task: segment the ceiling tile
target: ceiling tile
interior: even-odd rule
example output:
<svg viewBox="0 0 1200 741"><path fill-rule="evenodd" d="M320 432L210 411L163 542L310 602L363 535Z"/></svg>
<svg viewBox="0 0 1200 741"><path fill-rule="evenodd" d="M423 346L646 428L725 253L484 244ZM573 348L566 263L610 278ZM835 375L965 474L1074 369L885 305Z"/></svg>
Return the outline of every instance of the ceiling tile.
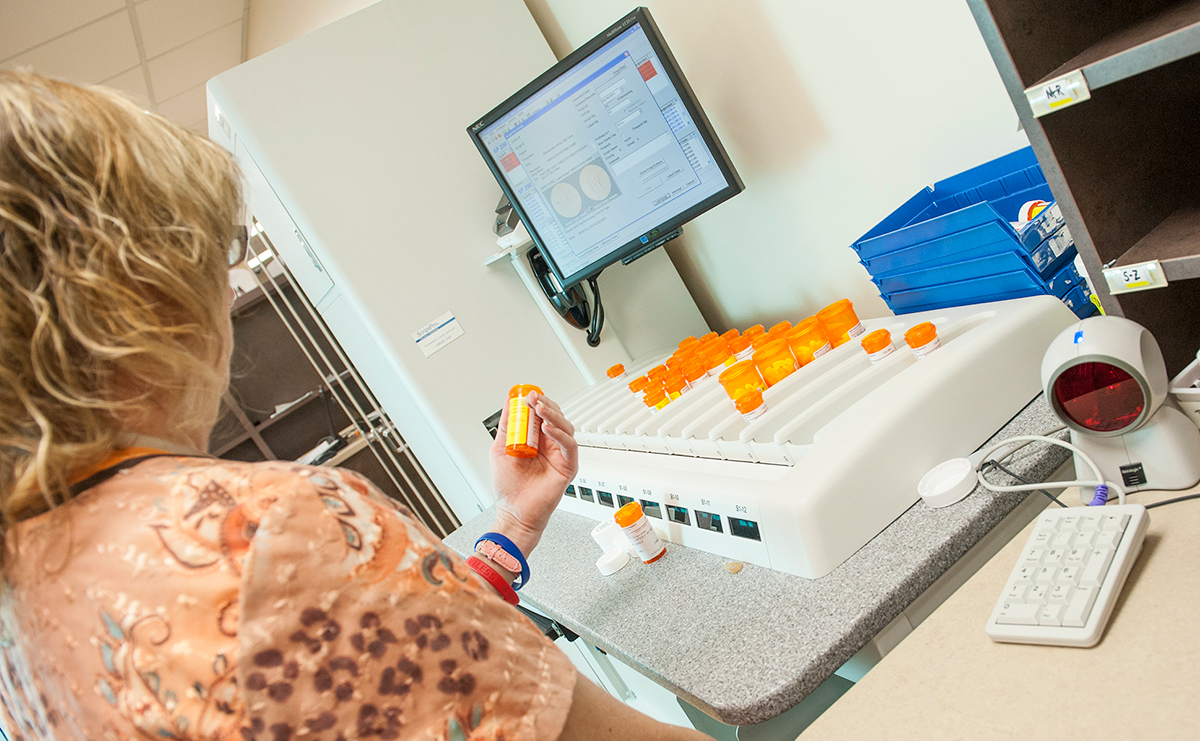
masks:
<svg viewBox="0 0 1200 741"><path fill-rule="evenodd" d="M13 69L22 66L31 66L36 73L65 78L76 83L95 83L118 74L140 63L128 13L117 13L3 62L3 68Z"/></svg>
<svg viewBox="0 0 1200 741"><path fill-rule="evenodd" d="M205 85L201 84L158 105L158 113L177 124L186 127L199 120L206 118L206 98Z"/></svg>
<svg viewBox="0 0 1200 741"><path fill-rule="evenodd" d="M145 55L149 60L242 17L243 0L148 0L135 6L141 33Z"/></svg>
<svg viewBox="0 0 1200 741"><path fill-rule="evenodd" d="M238 65L241 61L242 37L242 23L234 22L148 62L153 90L157 100L167 100L208 80L219 73Z"/></svg>
<svg viewBox="0 0 1200 741"><path fill-rule="evenodd" d="M5 60L98 19L126 7L125 0L16 0L0 0L0 17L3 21L0 25L0 60Z"/></svg>
<svg viewBox="0 0 1200 741"><path fill-rule="evenodd" d="M151 107L143 67L140 65L125 72L101 82L102 85L122 91L130 95L137 104L147 109Z"/></svg>

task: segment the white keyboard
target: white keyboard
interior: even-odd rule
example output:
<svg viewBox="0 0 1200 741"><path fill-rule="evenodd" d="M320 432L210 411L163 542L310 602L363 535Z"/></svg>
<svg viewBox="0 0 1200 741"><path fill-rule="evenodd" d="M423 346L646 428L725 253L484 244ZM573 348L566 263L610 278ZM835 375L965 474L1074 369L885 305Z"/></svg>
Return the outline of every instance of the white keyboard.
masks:
<svg viewBox="0 0 1200 741"><path fill-rule="evenodd" d="M1099 641L1124 583L1141 548L1149 520L1145 507L1138 504L1094 507L1050 508L1040 515L997 604L988 621L986 632L994 641L1081 647L1091 647Z"/></svg>

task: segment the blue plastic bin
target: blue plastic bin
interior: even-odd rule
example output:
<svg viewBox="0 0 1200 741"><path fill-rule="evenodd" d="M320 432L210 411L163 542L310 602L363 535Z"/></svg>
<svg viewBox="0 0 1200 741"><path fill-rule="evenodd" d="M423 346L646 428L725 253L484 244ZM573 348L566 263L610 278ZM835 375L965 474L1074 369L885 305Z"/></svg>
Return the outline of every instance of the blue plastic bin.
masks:
<svg viewBox="0 0 1200 741"><path fill-rule="evenodd" d="M1025 148L936 183L933 188L925 188L864 235L852 245L865 265L869 259L934 240L945 239L993 221L1013 242L1020 242L1009 222L1016 219L1020 206L1026 201L1036 199L1052 200L1051 193L1031 148Z"/></svg>
<svg viewBox="0 0 1200 741"><path fill-rule="evenodd" d="M1096 305L1090 300L1090 293L1087 289L1086 284L1080 284L1069 290L1062 298L1063 302L1080 318L1086 318L1098 312Z"/></svg>
<svg viewBox="0 0 1200 741"><path fill-rule="evenodd" d="M1004 252L968 260L930 267L922 267L906 272L888 274L878 278L873 278L882 296L899 292L931 287L947 283L1020 270L1036 271L1029 254L1019 248Z"/></svg>
<svg viewBox="0 0 1200 741"><path fill-rule="evenodd" d="M1010 298L1047 294L1048 290L1043 280L1034 272L1027 270L1020 270L1005 273L974 278L908 291L901 291L883 296L891 309L898 313L906 313L927 308L942 308L998 300L995 296Z"/></svg>

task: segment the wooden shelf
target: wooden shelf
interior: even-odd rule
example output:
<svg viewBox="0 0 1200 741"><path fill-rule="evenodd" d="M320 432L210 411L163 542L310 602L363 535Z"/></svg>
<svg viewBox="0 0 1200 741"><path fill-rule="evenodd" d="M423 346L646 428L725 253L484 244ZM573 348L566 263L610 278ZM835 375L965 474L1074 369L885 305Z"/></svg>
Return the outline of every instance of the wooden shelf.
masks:
<svg viewBox="0 0 1200 741"><path fill-rule="evenodd" d="M1153 260L1159 260L1168 281L1200 278L1200 205L1186 205L1176 210L1120 257L1116 262L1117 266L1130 265Z"/></svg>
<svg viewBox="0 0 1200 741"><path fill-rule="evenodd" d="M1082 69L1090 89L1095 90L1200 52L1200 0L1194 0L1161 10L1131 24L1105 37L1062 65L1031 87L1036 87L1078 69Z"/></svg>

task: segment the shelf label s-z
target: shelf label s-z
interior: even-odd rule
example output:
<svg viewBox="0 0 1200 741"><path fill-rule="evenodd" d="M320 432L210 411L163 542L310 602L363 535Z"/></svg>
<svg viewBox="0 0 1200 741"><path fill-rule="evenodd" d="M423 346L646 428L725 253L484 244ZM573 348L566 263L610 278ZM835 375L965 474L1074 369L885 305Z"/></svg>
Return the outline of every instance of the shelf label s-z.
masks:
<svg viewBox="0 0 1200 741"><path fill-rule="evenodd" d="M1164 287L1169 284L1158 260L1148 262L1131 265L1108 268L1104 270L1105 279L1111 294L1119 294Z"/></svg>
<svg viewBox="0 0 1200 741"><path fill-rule="evenodd" d="M1082 70L1076 70L1071 73L1027 89L1025 94L1035 117L1040 117L1065 107L1090 99L1090 91Z"/></svg>

